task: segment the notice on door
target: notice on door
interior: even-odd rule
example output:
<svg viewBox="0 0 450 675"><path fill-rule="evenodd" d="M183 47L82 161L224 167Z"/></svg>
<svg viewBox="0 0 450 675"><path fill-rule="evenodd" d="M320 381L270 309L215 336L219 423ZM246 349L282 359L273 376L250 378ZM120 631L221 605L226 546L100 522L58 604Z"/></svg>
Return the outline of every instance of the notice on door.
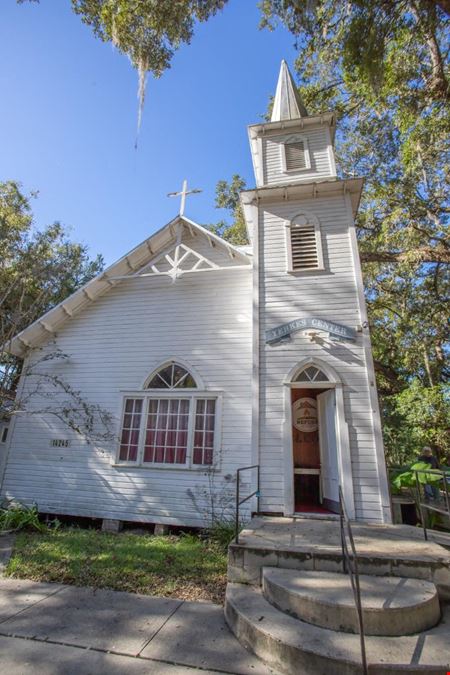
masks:
<svg viewBox="0 0 450 675"><path fill-rule="evenodd" d="M298 431L309 433L317 431L318 427L318 422L317 403L314 398L304 397L295 401L292 406L292 413L293 425Z"/></svg>

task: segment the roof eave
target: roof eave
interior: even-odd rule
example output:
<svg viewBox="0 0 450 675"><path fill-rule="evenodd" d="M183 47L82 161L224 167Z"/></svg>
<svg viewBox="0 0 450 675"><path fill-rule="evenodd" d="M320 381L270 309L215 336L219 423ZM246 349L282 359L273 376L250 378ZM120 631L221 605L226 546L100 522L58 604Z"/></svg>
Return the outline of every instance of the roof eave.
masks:
<svg viewBox="0 0 450 675"><path fill-rule="evenodd" d="M328 124L331 130L333 139L336 126L336 117L334 111L326 111L315 115L311 115L290 120L284 120L273 122L265 122L253 124L248 126L248 131L250 138L275 131L289 129L297 127L303 128L317 124Z"/></svg>
<svg viewBox="0 0 450 675"><path fill-rule="evenodd" d="M240 197L243 208L252 204L259 203L269 203L281 197L285 201L293 200L300 198L304 199L309 197L313 198L321 196L331 196L334 194L349 194L351 200L353 216L355 216L358 210L365 178L359 177L347 179L326 179L319 181L304 183L275 185L268 187L261 187L242 191Z"/></svg>

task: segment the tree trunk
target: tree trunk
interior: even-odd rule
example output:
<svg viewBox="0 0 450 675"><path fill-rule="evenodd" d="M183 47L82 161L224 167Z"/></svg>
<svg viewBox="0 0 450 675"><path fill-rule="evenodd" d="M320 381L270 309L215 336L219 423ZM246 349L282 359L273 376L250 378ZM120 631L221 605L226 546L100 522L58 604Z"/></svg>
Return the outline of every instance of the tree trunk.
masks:
<svg viewBox="0 0 450 675"><path fill-rule="evenodd" d="M435 5L430 2L425 2L419 3L412 1L410 5L411 12L415 18L418 25L422 28L426 41L431 63L431 76L427 84L427 90L433 100L448 100L450 97L450 88L446 76L442 57L436 37L435 33L431 28L432 22L435 26L438 22ZM418 7L425 13L430 20L426 22L422 21L421 13ZM449 1L443 4L450 5Z"/></svg>

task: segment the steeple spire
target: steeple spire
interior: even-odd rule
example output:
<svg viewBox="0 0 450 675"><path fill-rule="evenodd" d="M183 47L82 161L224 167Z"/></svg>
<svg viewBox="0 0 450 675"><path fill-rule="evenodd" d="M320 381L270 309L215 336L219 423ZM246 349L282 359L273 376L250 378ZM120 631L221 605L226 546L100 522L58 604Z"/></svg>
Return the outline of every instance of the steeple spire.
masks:
<svg viewBox="0 0 450 675"><path fill-rule="evenodd" d="M272 113L271 122L276 122L284 120L292 120L307 116L307 112L298 92L297 88L285 60L282 60L280 70Z"/></svg>

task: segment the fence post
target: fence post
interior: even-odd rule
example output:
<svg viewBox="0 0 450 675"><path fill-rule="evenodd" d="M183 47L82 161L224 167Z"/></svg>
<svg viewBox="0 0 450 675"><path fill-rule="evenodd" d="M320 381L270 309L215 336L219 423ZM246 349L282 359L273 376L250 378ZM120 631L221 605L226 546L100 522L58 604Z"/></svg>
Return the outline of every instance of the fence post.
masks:
<svg viewBox="0 0 450 675"><path fill-rule="evenodd" d="M415 475L416 483L417 496L419 507L424 535L425 540L428 541L428 537L427 533L426 522L424 514L424 510L422 506L421 496L420 489L420 485L418 477L418 471L414 471Z"/></svg>

